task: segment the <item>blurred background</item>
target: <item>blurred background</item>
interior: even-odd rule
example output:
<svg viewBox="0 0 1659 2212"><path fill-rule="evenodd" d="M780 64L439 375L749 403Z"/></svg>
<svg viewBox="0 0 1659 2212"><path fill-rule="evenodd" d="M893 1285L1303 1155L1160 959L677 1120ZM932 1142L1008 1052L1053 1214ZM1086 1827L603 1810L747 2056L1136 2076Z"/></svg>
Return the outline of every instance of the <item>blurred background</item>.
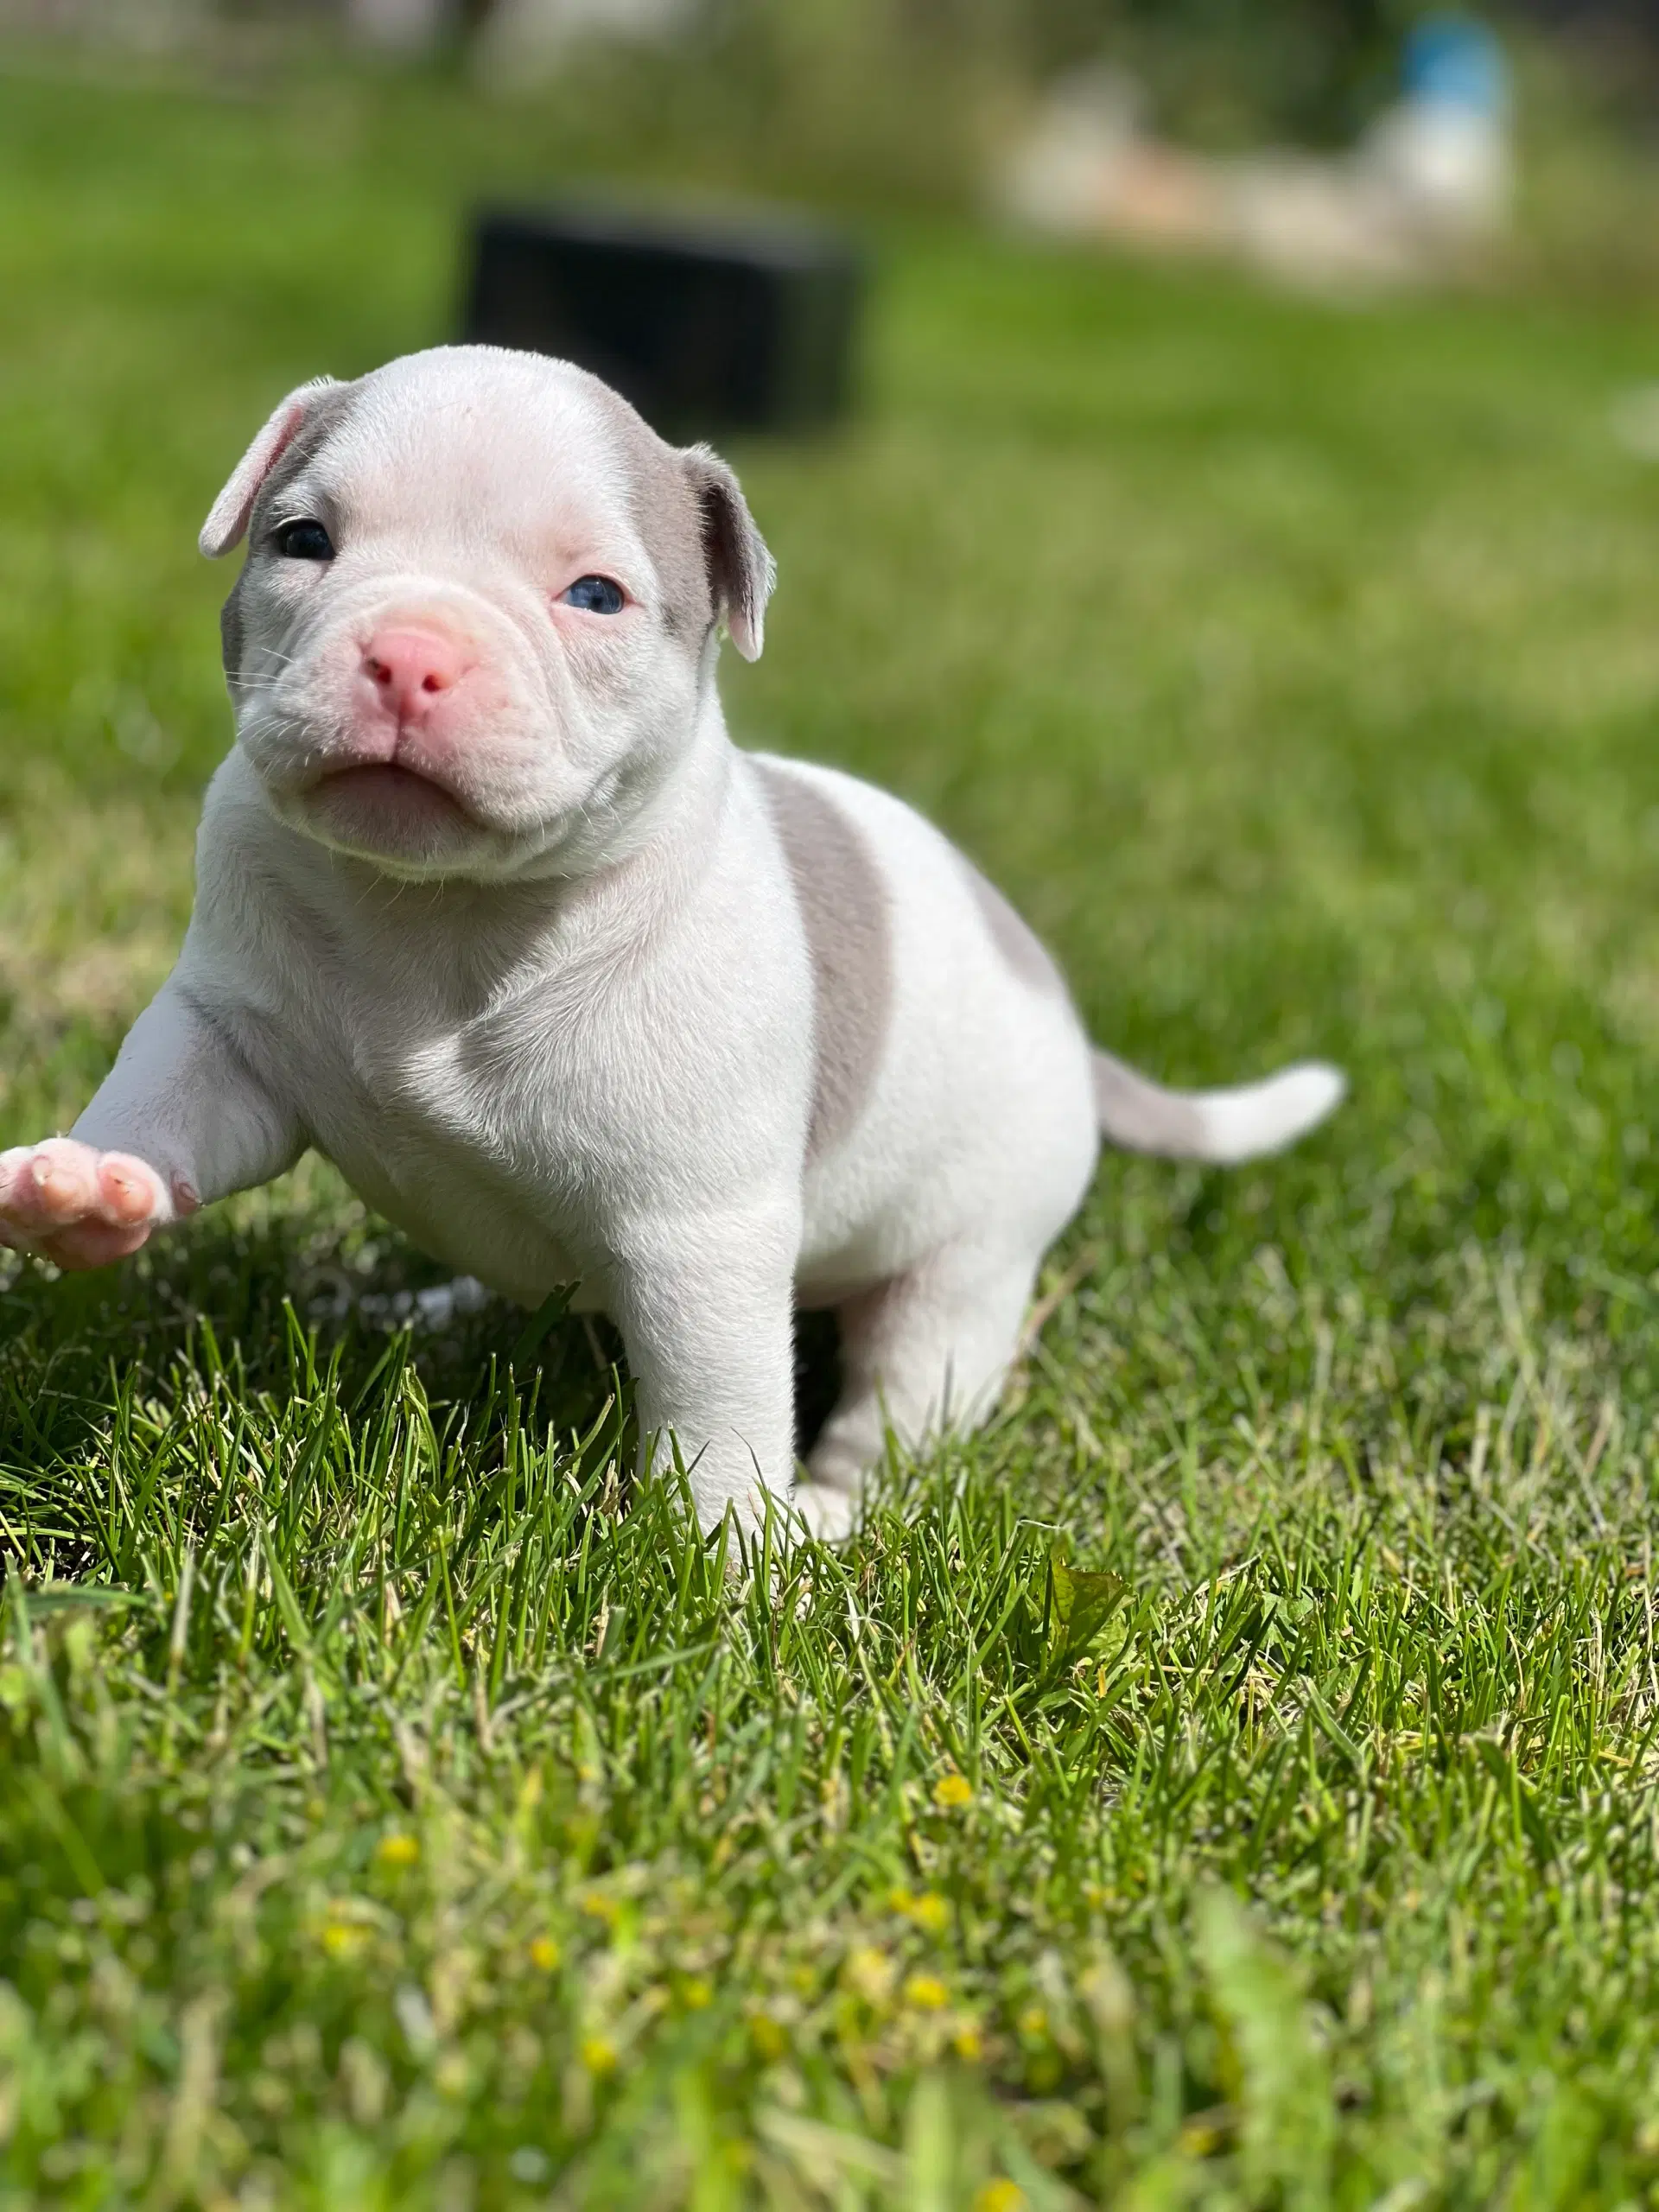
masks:
<svg viewBox="0 0 1659 2212"><path fill-rule="evenodd" d="M158 71L226 98L319 97L398 67L429 93L500 103L491 122L474 111L469 155L474 163L540 158L551 174L579 169L777 191L869 210L906 205L959 212L1002 201L1042 220L1041 153L1047 152L1047 216L1061 219L1063 150L1077 168L1092 133L1097 151L1127 133L1167 160L1166 204L1140 210L1147 230L1184 234L1177 185L1222 162L1273 152L1309 180L1308 155L1382 156L1389 114L1413 96L1484 114L1521 143L1515 244L1529 266L1587 253L1602 271L1653 265L1652 226L1617 224L1617 207L1652 207L1620 159L1651 143L1659 66L1659 8L1653 0L1503 0L1478 17L1408 0L3 0L0 17L14 67L80 67L114 82ZM1088 228L1087 197L1076 176L1066 221Z"/></svg>
<svg viewBox="0 0 1659 2212"><path fill-rule="evenodd" d="M763 662L721 677L739 737L840 762L897 789L944 823L1056 944L1097 1033L1176 1081L1227 1077L1311 1048L1356 1066L1368 1126L1314 1183L1247 1179L1175 1230L1255 1249L1271 1217L1293 1254L1333 1230L1320 1267L1372 1286L1382 1246L1408 1274L1473 1227L1577 1256L1592 1223L1607 1268L1647 1270L1646 1095L1659 1040L1654 702L1659 696L1659 0L1520 0L1474 16L1390 0L3 0L0 30L0 1115L6 1141L68 1122L177 945L200 789L229 740L215 614L231 578L196 557L199 518L276 398L321 371L346 377L461 329L475 210L594 188L697 220L734 204L804 211L854 246L868 275L845 413L811 436L728 438L782 575Z"/></svg>

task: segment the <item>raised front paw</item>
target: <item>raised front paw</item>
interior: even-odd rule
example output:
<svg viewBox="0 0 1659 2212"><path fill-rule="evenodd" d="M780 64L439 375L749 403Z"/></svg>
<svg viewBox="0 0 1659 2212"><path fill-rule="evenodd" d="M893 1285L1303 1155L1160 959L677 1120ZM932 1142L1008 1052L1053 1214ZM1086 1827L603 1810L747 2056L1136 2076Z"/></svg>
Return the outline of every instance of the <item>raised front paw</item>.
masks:
<svg viewBox="0 0 1659 2212"><path fill-rule="evenodd" d="M140 1249L154 1228L190 1208L194 1196L181 1190L176 1205L156 1171L133 1155L98 1150L70 1138L59 1138L0 1153L0 1243L35 1253L67 1269L86 1269L109 1263Z"/></svg>

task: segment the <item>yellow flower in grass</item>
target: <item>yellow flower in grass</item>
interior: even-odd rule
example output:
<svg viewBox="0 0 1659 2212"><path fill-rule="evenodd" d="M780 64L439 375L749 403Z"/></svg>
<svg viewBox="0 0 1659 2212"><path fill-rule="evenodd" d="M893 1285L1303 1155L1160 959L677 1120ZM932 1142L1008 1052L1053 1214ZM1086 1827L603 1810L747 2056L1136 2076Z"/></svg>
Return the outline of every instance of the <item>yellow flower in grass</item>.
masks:
<svg viewBox="0 0 1659 2212"><path fill-rule="evenodd" d="M931 1935L939 1936L949 1927L950 1916L948 1903L936 1893L925 1892L918 1896L904 1888L896 1888L889 1892L888 1901L893 1910L909 1919L918 1927Z"/></svg>
<svg viewBox="0 0 1659 2212"><path fill-rule="evenodd" d="M944 1775L935 1785L932 1794L933 1802L942 1809L955 1810L963 1808L972 1802L974 1794L971 1784L960 1773Z"/></svg>
<svg viewBox="0 0 1659 2212"><path fill-rule="evenodd" d="M1022 2035L1030 2038L1038 2038L1046 2035L1048 2026L1048 2018L1046 2010L1040 2005L1033 2005L1022 2011L1018 2018L1017 2026Z"/></svg>
<svg viewBox="0 0 1659 2212"><path fill-rule="evenodd" d="M600 1922L607 1927L613 1927L619 1916L620 1908L617 1901L598 1890L585 1891L580 1900L580 1907L584 1915Z"/></svg>
<svg viewBox="0 0 1659 2212"><path fill-rule="evenodd" d="M699 2011L708 2008L713 2002L714 1992L709 1982L702 1977L693 1977L683 1985L680 1993L682 2001L688 2010Z"/></svg>
<svg viewBox="0 0 1659 2212"><path fill-rule="evenodd" d="M345 1962L355 1957L365 1948L368 1938L366 1929L347 1922L331 1919L323 1925L321 1936L322 1948L329 1958Z"/></svg>
<svg viewBox="0 0 1659 2212"><path fill-rule="evenodd" d="M613 2070L618 2063L618 2054L614 2044L603 2036L594 2034L584 2037L580 2046L580 2055L582 2064L591 2075L604 2075Z"/></svg>
<svg viewBox="0 0 1659 2212"><path fill-rule="evenodd" d="M779 2060L788 2049L788 2035L783 2025L769 2013L760 2012L753 2016L750 2022L750 2032L757 2051L762 2058L771 2063Z"/></svg>
<svg viewBox="0 0 1659 2212"><path fill-rule="evenodd" d="M949 2000L949 1992L938 1976L919 1972L910 1976L905 1984L904 1993L906 2003L918 2011L937 2012L944 2009Z"/></svg>
<svg viewBox="0 0 1659 2212"><path fill-rule="evenodd" d="M1027 2202L1024 2192L1013 2181L1000 2177L985 2184L976 2194L973 2202L973 2212L1022 2212Z"/></svg>
<svg viewBox="0 0 1659 2212"><path fill-rule="evenodd" d="M420 1844L415 1837L403 1833L391 1833L381 1838L376 1847L375 1857L379 1865L392 1868L404 1868L415 1865L420 1858Z"/></svg>
<svg viewBox="0 0 1659 2212"><path fill-rule="evenodd" d="M560 1964L561 1954L558 1944L550 1936L543 1935L533 1938L529 1946L529 1955L531 1964L540 1972L551 1973Z"/></svg>
<svg viewBox="0 0 1659 2212"><path fill-rule="evenodd" d="M966 2063L972 2064L979 2063L983 2056L983 2042L979 2029L971 2023L966 2023L958 2028L952 2040L957 2055Z"/></svg>

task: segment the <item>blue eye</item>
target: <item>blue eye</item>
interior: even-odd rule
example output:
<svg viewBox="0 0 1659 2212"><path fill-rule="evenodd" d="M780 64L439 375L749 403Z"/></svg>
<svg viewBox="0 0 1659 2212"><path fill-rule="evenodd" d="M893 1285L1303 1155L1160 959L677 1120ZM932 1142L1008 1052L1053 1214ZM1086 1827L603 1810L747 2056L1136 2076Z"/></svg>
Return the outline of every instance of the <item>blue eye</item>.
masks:
<svg viewBox="0 0 1659 2212"><path fill-rule="evenodd" d="M282 525L273 534L277 554L286 558L327 563L334 557L334 549L326 529L318 522L309 519L298 519Z"/></svg>
<svg viewBox="0 0 1659 2212"><path fill-rule="evenodd" d="M606 615L614 615L623 609L626 601L622 588L612 579L598 575L588 575L579 578L560 595L563 602L582 611Z"/></svg>

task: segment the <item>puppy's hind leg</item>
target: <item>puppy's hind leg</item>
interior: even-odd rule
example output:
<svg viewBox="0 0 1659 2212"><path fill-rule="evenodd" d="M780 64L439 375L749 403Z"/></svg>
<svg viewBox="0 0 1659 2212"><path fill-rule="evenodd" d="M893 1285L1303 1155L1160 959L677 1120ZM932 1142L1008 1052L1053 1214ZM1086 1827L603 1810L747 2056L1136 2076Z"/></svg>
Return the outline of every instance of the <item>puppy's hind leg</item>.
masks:
<svg viewBox="0 0 1659 2212"><path fill-rule="evenodd" d="M907 1446L921 1446L931 1434L972 1430L988 1418L1014 1357L1036 1274L1037 1258L977 1244L958 1244L943 1249L913 1269L849 1301L841 1308L842 1394L807 1462L810 1480L797 1491L795 1504L815 1532L831 1541L849 1532L858 1518L858 1503L867 1475L881 1456L889 1427Z"/></svg>

